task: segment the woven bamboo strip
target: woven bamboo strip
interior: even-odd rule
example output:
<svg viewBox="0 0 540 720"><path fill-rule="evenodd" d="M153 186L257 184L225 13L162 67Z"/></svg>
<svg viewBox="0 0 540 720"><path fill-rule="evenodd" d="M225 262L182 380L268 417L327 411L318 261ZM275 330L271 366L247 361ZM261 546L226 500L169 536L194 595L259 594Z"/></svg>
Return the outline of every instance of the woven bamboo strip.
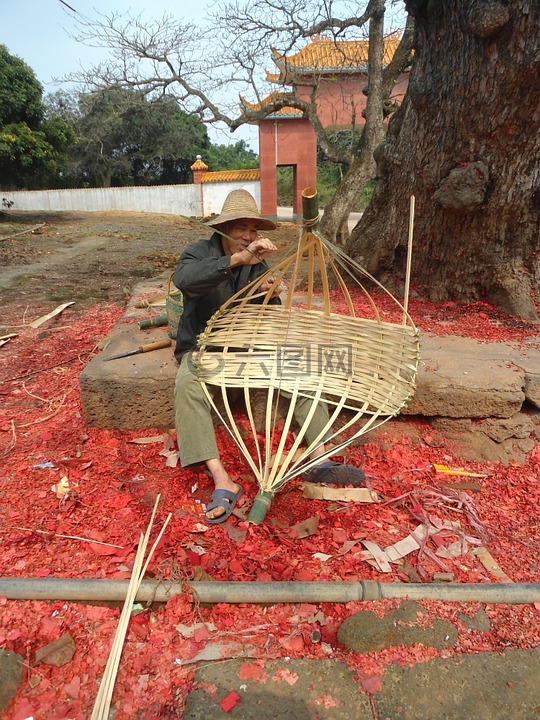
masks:
<svg viewBox="0 0 540 720"><path fill-rule="evenodd" d="M382 367L391 373L393 369L401 369L405 372L411 368L416 369L417 352L414 347L407 347L403 349L401 358L392 357L389 353L398 352L396 344L381 336L379 349L368 339L363 339L359 344L342 342L331 345L328 341L323 345L318 345L315 338L308 338L301 334L295 335L291 333L292 336L286 345L278 345L273 348L269 342L253 350L236 348L219 357L214 351L200 354L197 363L208 379L212 377L213 369L227 367L224 361L244 365L254 372L259 365L261 373L268 375L268 369L277 363L282 369L282 373L295 370L299 373L310 374L317 373L317 365L335 377L364 368L364 372L377 373ZM216 335L215 343L224 341L220 336ZM250 338L246 337L240 345L249 343ZM240 373L236 378L241 378Z"/></svg>
<svg viewBox="0 0 540 720"><path fill-rule="evenodd" d="M293 445L293 448L285 453L285 446L288 433L291 427L294 415L294 409L297 399L297 388L291 396L287 414L283 426L281 435L278 446L276 450L276 457L281 458L281 463L271 463L269 458L269 463L270 471L264 479L264 484L261 486L263 490L270 490L279 487L281 479L290 463L291 454L294 455L295 451L295 446L298 447L303 436L302 427ZM271 443L267 444L271 447Z"/></svg>
<svg viewBox="0 0 540 720"><path fill-rule="evenodd" d="M230 387L243 387L245 382L262 379L265 385L277 387L276 382L272 382L271 371L276 370L275 375L281 380L289 380L294 372L308 378L320 377L316 367L320 365L328 368L325 372L338 383L341 378L354 374L376 378L391 377L407 381L416 369L415 355L403 353L403 359L401 363L380 353L363 348L356 350L349 346L342 355L329 358L320 357L314 352L312 357L294 359L291 355L285 357L280 348L274 351L270 349L260 351L256 354L248 352L238 351L228 353L226 358L215 359L212 352L204 355L197 361L201 378L210 383L216 378L215 384L228 377ZM296 346L287 346L287 349L296 351ZM250 373L245 381L246 372ZM337 386L334 391L340 391ZM327 391L332 392L331 386Z"/></svg>
<svg viewBox="0 0 540 720"><path fill-rule="evenodd" d="M271 459L272 447L271 440L273 428L274 426L272 420L272 413L274 393L274 388L268 390L265 419L266 420L265 431L265 436L267 440L265 448L265 463L260 475L262 482L261 488L264 489L264 487L268 482L268 476L271 469Z"/></svg>
<svg viewBox="0 0 540 720"><path fill-rule="evenodd" d="M363 404L367 396L384 399L384 393L391 391L401 398L404 394L407 398L411 389L414 384L412 380L393 377L381 378L365 372L361 377L359 373L354 378L353 382L348 381L350 376L336 376L327 374L333 385L324 387L326 394L326 401L332 405L336 404L347 386L350 390L346 405L354 407L359 403ZM266 373L251 373L248 379L239 378L240 372L250 372L243 363L237 366L238 370L235 372L230 360L227 369L231 371L232 375L228 377L225 373L212 375L211 384L229 387L243 388L249 383L249 388L269 388L293 392L295 385L294 380L282 377L271 382ZM310 397L321 385L320 375L312 376L302 375L302 386L301 397ZM209 382L201 372L200 379ZM402 385L402 391L398 390L398 385ZM396 403L390 403L391 407Z"/></svg>
<svg viewBox="0 0 540 720"><path fill-rule="evenodd" d="M383 380L378 379L375 387L373 375L368 374L363 378L356 377L353 384L340 378L334 379L332 389L326 391L325 400L328 404L334 406L339 403L343 403L344 408L352 410L363 409L366 414L383 411L390 416L397 414L402 405L409 399L414 389L414 380L403 381ZM254 389L269 388L275 391L282 391L293 392L295 383L277 379L272 386L267 381L267 376L250 376L250 386ZM297 394L301 397L311 397L321 386L318 377L312 378L304 376L302 391ZM228 387L238 387L238 382L229 380L224 375L213 375L212 384ZM343 400L342 395L348 388L350 396ZM204 375L200 377L204 382ZM379 411L375 408L380 405Z"/></svg>
<svg viewBox="0 0 540 720"><path fill-rule="evenodd" d="M375 423L378 418L378 413L370 418L363 426L340 443L329 445L327 451L323 454L312 460L306 460L306 456L310 454L319 445L316 441L310 446L303 448L301 452L299 447L300 443L296 442L290 450L287 456L281 458L280 466L283 468L287 467L287 462L291 463L286 473L282 472L279 481L272 486L272 490L275 491L287 481L300 473L313 467L319 462L333 455L337 454L351 442L362 435L369 429L373 429L384 423L386 418L382 418L379 423ZM336 437L343 434L347 430L357 424L361 416L359 412L328 438L328 443L333 443ZM328 424L324 430L330 428L336 418L332 415Z"/></svg>
<svg viewBox="0 0 540 720"><path fill-rule="evenodd" d="M311 307L314 293L314 280L315 262L314 247L313 243L305 243L305 248L304 252L307 251L308 268L307 277L308 282L307 295L307 301L308 307Z"/></svg>
<svg viewBox="0 0 540 720"><path fill-rule="evenodd" d="M291 290L291 288L295 289L298 278L299 267L298 254L293 263L291 258L285 259L273 268L273 272L283 269L283 277L288 270L292 268L292 274L289 280L289 290L283 303L284 308L289 309L292 305L294 298L294 294ZM299 243L299 248L302 241L302 236L300 236Z"/></svg>
<svg viewBox="0 0 540 720"><path fill-rule="evenodd" d="M255 446L259 470L262 471L263 465L260 443L257 436L257 430L253 410L249 385L246 383L244 387L244 402L248 416L251 432L255 442ZM223 389L226 394L226 388Z"/></svg>
<svg viewBox="0 0 540 720"><path fill-rule="evenodd" d="M330 414L328 422L326 426L321 432L318 437L313 440L311 444L306 447L303 455L298 456L299 440L303 438L303 435L296 440L289 452L287 458L287 462L283 462L280 476L276 477L277 487L287 479L294 476L298 472L297 468L302 467L302 471L306 469L304 460L306 455L310 455L320 444L327 431L332 428L337 418L340 414L345 404L346 393L343 393L340 403L335 406L333 413ZM334 449L328 451L327 458L336 450ZM318 456L316 461L320 462L322 456ZM285 472L285 467L288 467L288 472ZM358 413L354 419L359 417ZM313 403L315 407L315 397Z"/></svg>
<svg viewBox="0 0 540 720"><path fill-rule="evenodd" d="M329 317L319 310L296 307L287 310L278 305L256 305L248 304L241 308L236 308L225 315L215 318L210 326L201 334L201 338L208 336L214 327L229 328L231 323L235 323L235 327L250 327L253 333L259 334L270 333L271 329L264 326L259 327L253 325L254 319L269 319L282 325L289 324L293 318L297 327L316 333L319 325L325 326L338 332L343 325L347 325L356 332L375 332L385 330L396 337L416 337L416 332L407 326L396 325L392 323L363 318L334 315Z"/></svg>
<svg viewBox="0 0 540 720"><path fill-rule="evenodd" d="M290 460L295 457L297 451L305 436L307 430L319 403L323 400L322 395L322 385L313 390L313 394L309 396L312 402L304 423L304 425L299 428L295 440L292 445L288 454L289 461ZM276 463L274 467L279 469L278 477L283 477L285 473L286 467L285 463L278 464ZM322 439L328 428L327 424L320 432L319 437ZM297 379L296 390L298 396L300 393L300 383ZM277 457L280 457L278 453L276 453ZM315 441L314 445L318 445Z"/></svg>
<svg viewBox="0 0 540 720"><path fill-rule="evenodd" d="M407 381L413 375L417 365L417 355L413 347L403 350L401 362L389 354L397 349L394 344L381 342L382 349L370 347L365 342L358 346L346 343L338 355L333 347L331 356L327 357L317 351L316 343L292 343L283 348L262 347L256 351L244 350L235 350L217 358L215 352L201 353L195 361L201 378L210 383L213 377L219 377L220 381L228 377L232 387L242 387L255 377L265 379L265 384L276 386L272 379L273 374L281 379L294 379L294 375L302 375L309 379L317 377L323 371L338 382L341 377L358 373L362 376L372 376L376 378L391 377ZM304 355L303 350L309 351Z"/></svg>
<svg viewBox="0 0 540 720"><path fill-rule="evenodd" d="M232 410L230 406L229 400L224 388L221 396L224 402L227 420L225 418L215 403L213 395L208 390L205 383L201 383L206 396L220 420L235 442L244 456L255 476L258 477L259 473L259 469L253 460L236 423Z"/></svg>
<svg viewBox="0 0 540 720"><path fill-rule="evenodd" d="M329 245L322 235L311 235L312 242L318 241L326 250L325 260L334 273L344 294L348 293L346 285L336 267L336 263L342 267L349 274L351 270L358 276L363 276L372 284L387 294L405 314L407 324L414 328L414 323L400 301L395 298L384 286L336 246ZM252 299L258 292L260 287L267 279L268 275L275 275L278 271L282 277L292 268L294 272L296 257L292 256L280 262L266 274L254 281L237 296L231 298L223 305L218 314L223 314L229 307L243 302L247 299ZM356 276L354 280L370 303L377 319L380 320L379 312L370 294ZM295 287L293 282L283 303L284 308L294 304L294 296L291 290ZM314 294L311 300L313 307L319 298ZM348 305L350 314L354 316L354 306ZM325 302L322 297L319 302ZM271 298L267 297L267 301Z"/></svg>
<svg viewBox="0 0 540 720"><path fill-rule="evenodd" d="M360 276L364 277L374 286L391 298L398 308L402 310L406 319L406 324L413 328L415 327L414 323L408 312L400 301L382 284L351 258L344 253L341 249L336 246L332 251L333 259L349 274L353 272L355 276ZM373 300L361 282L358 281L358 284L367 295L373 304ZM328 244L322 235L320 236L323 243Z"/></svg>
<svg viewBox="0 0 540 720"><path fill-rule="evenodd" d="M210 381L214 373L219 370L228 370L234 387L243 386L244 368L256 373L259 367L261 377L269 376L269 369L279 365L283 376L294 371L307 375L318 374L314 366L326 367L329 375L336 377L358 371L376 375L385 372L407 377L407 371L416 367L416 357L413 351L404 351L402 362L387 356L394 349L392 345L382 343L382 351L375 348L368 348L365 344L359 347L349 344L338 353L334 349L329 357L319 354L316 347L310 352L312 344L300 345L300 336L297 342L273 349L271 347L261 348L256 352L237 350L229 352L223 359L215 357L216 353L211 352L201 355L197 363L205 380ZM234 367L234 372L230 372L229 364ZM303 350L307 350L308 354L304 357ZM295 358L296 352L301 353ZM401 373L396 371L402 369Z"/></svg>
<svg viewBox="0 0 540 720"><path fill-rule="evenodd" d="M343 407L354 410L366 406L366 398L371 399L365 411L369 413L374 412L373 405L380 404L388 414L392 415L397 413L402 405L410 396L415 387L413 381L399 382L390 379L382 380L377 378L377 385L374 384L374 377L367 373L364 378L356 377L353 384L348 379L332 378L333 385L331 390L327 390L325 396L326 402L331 406L343 401ZM273 386L269 384L266 376L253 376L249 378L251 388L257 389L263 387L290 392L294 391L294 385L293 381L276 380ZM318 376L314 378L303 376L302 391L298 393L300 397L311 397L321 386ZM237 380L232 381L221 375L213 375L212 384L228 387L238 387ZM342 395L348 388L349 396L346 400L342 400ZM390 392L394 397L387 398Z"/></svg>
<svg viewBox="0 0 540 720"><path fill-rule="evenodd" d="M328 253L325 252L324 246L317 242L315 246L317 251L319 269L322 287L322 295L324 302L323 308L325 316L329 316L332 310L331 306L329 282L327 267L326 266L330 259ZM345 287L345 295L348 296L348 292ZM315 235L312 240L316 240Z"/></svg>
<svg viewBox="0 0 540 720"><path fill-rule="evenodd" d="M416 331L409 327L371 319L338 315L327 316L318 309L308 309L301 307L286 309L278 305L263 305L247 304L242 307L231 310L227 313L214 318L211 323L200 336L202 340L209 336L218 327L228 331L233 336L237 329L242 327L249 328L256 336L272 333L271 327L253 325L256 320L270 319L274 322L284 325L291 322L292 317L299 329L306 329L317 334L317 326L322 325L339 333L341 326L346 325L355 332L377 332L383 329L389 334L399 337L416 337Z"/></svg>

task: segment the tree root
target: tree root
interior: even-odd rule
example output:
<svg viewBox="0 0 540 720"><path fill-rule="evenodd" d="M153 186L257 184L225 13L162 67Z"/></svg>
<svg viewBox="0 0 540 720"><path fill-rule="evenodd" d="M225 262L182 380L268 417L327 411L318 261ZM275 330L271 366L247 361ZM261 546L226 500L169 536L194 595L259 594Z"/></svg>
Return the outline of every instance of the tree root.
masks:
<svg viewBox="0 0 540 720"><path fill-rule="evenodd" d="M509 270L507 275L497 278L497 280L491 287L488 293L488 297L489 301L506 312L519 318L527 322L539 322L539 317L533 299L533 289L530 277L524 270L520 272L515 269Z"/></svg>

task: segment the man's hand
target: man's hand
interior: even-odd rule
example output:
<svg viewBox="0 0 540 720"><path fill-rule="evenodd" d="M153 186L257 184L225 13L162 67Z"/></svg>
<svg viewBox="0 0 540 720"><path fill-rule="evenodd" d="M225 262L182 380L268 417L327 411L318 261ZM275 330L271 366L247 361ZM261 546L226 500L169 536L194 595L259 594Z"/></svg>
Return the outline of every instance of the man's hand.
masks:
<svg viewBox="0 0 540 720"><path fill-rule="evenodd" d="M261 285L261 291L268 293L273 288L272 297L275 297L279 295L287 289L285 284L281 282L274 286L275 278L271 276Z"/></svg>
<svg viewBox="0 0 540 720"><path fill-rule="evenodd" d="M234 252L231 256L230 266L234 267L238 265L252 265L257 264L277 250L277 247L267 238L258 238L249 244L245 249Z"/></svg>

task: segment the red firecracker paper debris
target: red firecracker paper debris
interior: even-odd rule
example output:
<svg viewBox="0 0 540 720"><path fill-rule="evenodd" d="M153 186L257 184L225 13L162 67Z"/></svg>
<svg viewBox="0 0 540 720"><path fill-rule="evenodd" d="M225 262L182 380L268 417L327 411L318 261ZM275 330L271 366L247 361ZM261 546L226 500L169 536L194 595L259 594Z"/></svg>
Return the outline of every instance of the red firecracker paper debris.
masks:
<svg viewBox="0 0 540 720"><path fill-rule="evenodd" d="M241 699L240 695L234 691L230 691L219 703L219 705L225 712L229 712Z"/></svg>
<svg viewBox="0 0 540 720"><path fill-rule="evenodd" d="M84 421L79 382L81 372L125 309L104 303L80 312L75 305L63 310L61 328L54 318L37 330L23 326L27 304L2 306L2 323L21 329L0 351L0 459L2 474L0 513L0 577L32 578L37 587L44 577L108 580L130 578L140 533L146 530L156 495L163 495L157 522L173 512L172 519L145 576L159 588L172 582L182 586L182 592L131 617L112 702L116 720L129 720L144 713L145 720L182 716L199 665L231 658L241 663L237 683L268 682L267 662L304 659L344 661L363 692L378 692L382 672L393 663L401 666L481 652L535 648L540 646L539 603L520 605L419 601L419 623L428 628L437 617L452 622L459 631L455 646L439 650L421 645L392 647L373 653L354 655L337 641L339 627L353 613L366 608L360 603L278 603L274 605L198 604L197 581L340 581L497 583L496 569L518 584L538 581L537 511L540 501L540 450L536 445L520 463L476 462L463 458L440 431L418 418L398 417L346 451L345 461L365 470L371 488L330 488L327 499L304 497L300 480L291 480L275 496L264 523L258 526L244 522L259 488L226 431L217 427L219 453L232 477L242 480L245 501L227 526L205 524L202 509L212 496L213 482L198 468L169 467L161 450L175 450L174 436L157 428L130 431L86 426ZM31 668L39 650L69 631L76 649L67 663L56 665L42 663L30 670L3 714L11 719L90 717L121 610L74 601L0 600L0 647L19 654ZM492 341L538 344L538 327L515 321L483 302L443 307L411 298L409 310L422 331L440 335L451 333ZM460 612L473 618L481 607L486 614L486 630L471 630L460 621ZM399 608L401 600L374 601L369 608L380 618ZM65 502L50 489L64 477L78 486ZM317 515L317 532L299 538L292 528ZM384 321L402 321L382 295L376 299ZM47 315L54 303L29 308L26 318ZM313 703L337 707L337 694L313 698ZM369 309L361 293L352 295L358 315ZM465 474L464 478L433 470L436 465ZM370 503L355 495L368 489ZM494 555L474 554L483 546ZM132 442L144 436L153 442Z"/></svg>
<svg viewBox="0 0 540 720"><path fill-rule="evenodd" d="M380 692L382 688L380 675L373 675L369 676L361 676L361 683L364 690L370 694Z"/></svg>

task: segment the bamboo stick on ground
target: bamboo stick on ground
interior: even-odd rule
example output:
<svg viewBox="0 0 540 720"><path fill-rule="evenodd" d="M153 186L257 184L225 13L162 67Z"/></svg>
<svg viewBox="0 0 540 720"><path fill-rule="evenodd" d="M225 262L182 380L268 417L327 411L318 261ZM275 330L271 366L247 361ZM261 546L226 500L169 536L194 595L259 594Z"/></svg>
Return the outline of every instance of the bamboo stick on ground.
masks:
<svg viewBox="0 0 540 720"><path fill-rule="evenodd" d="M124 642L134 601L151 558L171 518L171 514L169 514L145 561L144 558L157 508L160 500L160 494L156 499L152 514L145 534L141 535L132 573L122 611L100 687L95 703L91 720L107 720Z"/></svg>
<svg viewBox="0 0 540 720"><path fill-rule="evenodd" d="M405 287L403 306L403 325L406 325L407 321L408 304L410 288L411 269L412 259L412 247L414 226L415 196L411 194L410 201L409 232L408 237L408 244L406 268Z"/></svg>
<svg viewBox="0 0 540 720"><path fill-rule="evenodd" d="M146 548L143 535L141 534L138 549L128 590L110 652L108 660L102 679L92 715L90 720L107 720L115 681L132 606L138 587L138 582Z"/></svg>

